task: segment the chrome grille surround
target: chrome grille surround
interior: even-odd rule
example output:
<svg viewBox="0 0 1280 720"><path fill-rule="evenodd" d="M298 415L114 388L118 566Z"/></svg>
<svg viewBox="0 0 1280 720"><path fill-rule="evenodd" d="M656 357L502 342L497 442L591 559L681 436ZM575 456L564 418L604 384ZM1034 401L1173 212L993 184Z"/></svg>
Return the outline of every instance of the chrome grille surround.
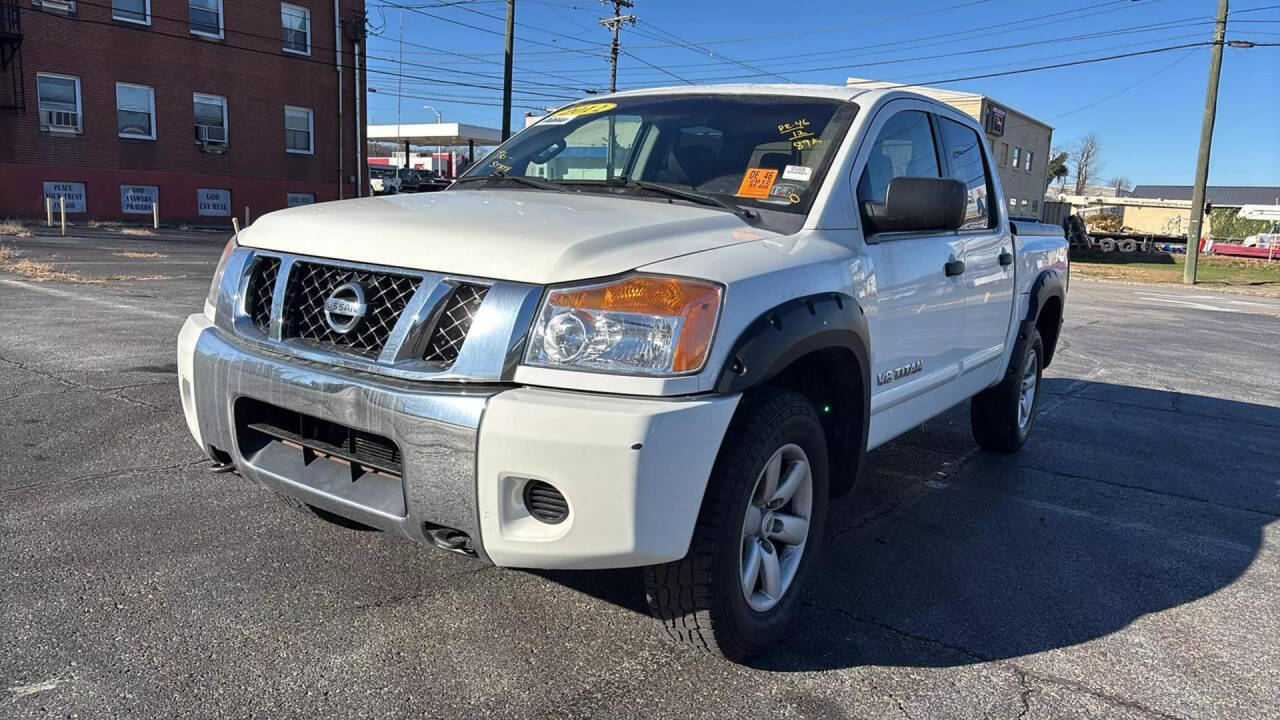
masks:
<svg viewBox="0 0 1280 720"><path fill-rule="evenodd" d="M511 380L543 290L536 285L326 259L241 247L230 256L218 296L216 325L239 341L309 361L411 380L450 382L499 382ZM289 294L317 267L325 268L325 277L377 277L389 308L404 306L377 316L378 337L350 343L332 342L322 330L296 322L299 296ZM266 277L258 270L266 270L274 259L278 263L268 312L263 307ZM323 307L327 294L319 298L318 323L324 323ZM371 290L368 313L376 316ZM428 348L437 349L430 360L426 359ZM411 284L413 289L404 293L404 285Z"/></svg>

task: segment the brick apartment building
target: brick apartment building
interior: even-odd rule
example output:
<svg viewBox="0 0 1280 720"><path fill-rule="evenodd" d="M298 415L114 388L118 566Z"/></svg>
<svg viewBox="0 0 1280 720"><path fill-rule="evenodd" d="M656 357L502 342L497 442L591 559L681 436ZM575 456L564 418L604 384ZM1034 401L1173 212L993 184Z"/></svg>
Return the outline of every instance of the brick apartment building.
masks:
<svg viewBox="0 0 1280 720"><path fill-rule="evenodd" d="M0 217L43 217L46 197L64 196L72 219L150 220L153 202L158 204L161 222L229 223L231 215L243 218L247 206L252 217L287 206L356 196L368 183L361 156L364 149L364 0L6 0L0 0ZM341 62L335 58L335 6L341 22Z"/></svg>

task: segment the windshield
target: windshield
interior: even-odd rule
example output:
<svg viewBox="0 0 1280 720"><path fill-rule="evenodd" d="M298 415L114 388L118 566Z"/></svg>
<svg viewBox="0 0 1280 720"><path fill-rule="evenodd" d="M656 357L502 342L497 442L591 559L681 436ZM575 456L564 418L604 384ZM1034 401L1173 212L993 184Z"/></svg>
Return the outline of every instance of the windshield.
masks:
<svg viewBox="0 0 1280 720"><path fill-rule="evenodd" d="M806 214L857 107L850 102L827 99L770 95L680 95L621 97L614 101L572 105L548 116L508 141L466 173L466 177L516 175L555 181L581 191L605 191L652 195L648 188L620 183L620 179L656 184L718 196L736 205L796 214ZM478 188L485 183L455 184L455 188Z"/></svg>

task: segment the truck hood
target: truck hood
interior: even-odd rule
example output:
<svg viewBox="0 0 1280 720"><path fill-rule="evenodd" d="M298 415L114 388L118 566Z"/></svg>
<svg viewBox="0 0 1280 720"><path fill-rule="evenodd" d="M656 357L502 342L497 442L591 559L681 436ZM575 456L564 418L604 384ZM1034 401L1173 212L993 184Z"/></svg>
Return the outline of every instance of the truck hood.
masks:
<svg viewBox="0 0 1280 720"><path fill-rule="evenodd" d="M362 198L297 207L266 214L240 233L239 242L249 247L350 261L538 284L550 284L612 275L677 256L777 236L771 232L748 227L731 213L689 205L594 194L529 190L464 190L433 193Z"/></svg>

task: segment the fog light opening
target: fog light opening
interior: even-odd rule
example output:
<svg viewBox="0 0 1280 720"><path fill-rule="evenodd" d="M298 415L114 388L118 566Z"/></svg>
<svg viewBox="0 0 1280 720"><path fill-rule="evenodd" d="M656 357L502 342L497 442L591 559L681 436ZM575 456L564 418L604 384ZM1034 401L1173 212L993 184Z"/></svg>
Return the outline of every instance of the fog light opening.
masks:
<svg viewBox="0 0 1280 720"><path fill-rule="evenodd" d="M531 516L544 523L554 525L562 522L569 516L569 508L566 500L562 493L549 483L538 480L528 480L524 486L522 493L522 499L525 506Z"/></svg>

